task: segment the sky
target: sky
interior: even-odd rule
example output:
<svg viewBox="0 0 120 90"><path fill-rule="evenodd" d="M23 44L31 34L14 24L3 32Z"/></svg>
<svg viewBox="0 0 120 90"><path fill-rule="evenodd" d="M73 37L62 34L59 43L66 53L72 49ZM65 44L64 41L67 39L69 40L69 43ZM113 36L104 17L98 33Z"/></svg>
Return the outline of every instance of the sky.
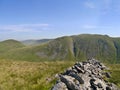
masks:
<svg viewBox="0 0 120 90"><path fill-rule="evenodd" d="M83 34L101 34L106 35L106 34L112 37L120 37L120 0L0 0L0 40L13 39L19 40L34 39L53 38L57 38L57 37L74 35Z"/></svg>

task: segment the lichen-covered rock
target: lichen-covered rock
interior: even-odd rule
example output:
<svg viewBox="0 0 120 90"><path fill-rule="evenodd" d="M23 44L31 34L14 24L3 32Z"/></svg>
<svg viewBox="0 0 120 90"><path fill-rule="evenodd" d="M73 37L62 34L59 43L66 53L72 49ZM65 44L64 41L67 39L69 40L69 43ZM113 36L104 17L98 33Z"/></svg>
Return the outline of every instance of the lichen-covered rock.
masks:
<svg viewBox="0 0 120 90"><path fill-rule="evenodd" d="M104 64L99 62L100 61L93 59L88 60L83 62L79 62L75 63L75 65L66 70L66 71L58 76L59 78L58 82L59 81L61 82L57 83L56 83L52 89L53 90L120 90L115 84L111 84L111 83L105 81L103 78L106 76L106 78L110 78L111 76L109 72L104 72L105 69L107 69L105 65Z"/></svg>

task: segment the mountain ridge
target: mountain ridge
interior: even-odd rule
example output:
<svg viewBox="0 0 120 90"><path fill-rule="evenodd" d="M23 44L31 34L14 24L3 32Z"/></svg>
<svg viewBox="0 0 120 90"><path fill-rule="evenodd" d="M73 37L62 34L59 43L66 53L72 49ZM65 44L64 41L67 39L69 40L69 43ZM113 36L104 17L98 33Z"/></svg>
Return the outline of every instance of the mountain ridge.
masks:
<svg viewBox="0 0 120 90"><path fill-rule="evenodd" d="M1 55L1 58L8 58L16 60L16 59L19 60L36 61L53 60L85 60L93 57L97 59L102 60L105 62L116 63L116 62L120 62L120 40L119 36L118 38L109 37L108 35L88 34L79 34L81 35L76 35L60 37L46 42L45 43L31 46L27 46L19 48L13 49L15 50L10 50L4 54Z"/></svg>

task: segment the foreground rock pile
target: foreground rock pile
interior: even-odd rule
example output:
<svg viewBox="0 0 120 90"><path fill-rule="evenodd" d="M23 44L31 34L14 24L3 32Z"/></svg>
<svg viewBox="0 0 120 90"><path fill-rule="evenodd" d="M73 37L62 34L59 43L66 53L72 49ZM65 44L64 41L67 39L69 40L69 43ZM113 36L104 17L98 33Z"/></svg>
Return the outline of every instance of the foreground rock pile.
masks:
<svg viewBox="0 0 120 90"><path fill-rule="evenodd" d="M106 68L103 64L98 61L94 59L92 59L87 61L81 62L74 63L76 64L72 67L68 69L63 73L59 75L58 76L59 80L57 82L53 87L52 90L120 90L120 89L117 88L114 84L110 83L103 78L109 78L111 77L109 72L106 72L104 71Z"/></svg>

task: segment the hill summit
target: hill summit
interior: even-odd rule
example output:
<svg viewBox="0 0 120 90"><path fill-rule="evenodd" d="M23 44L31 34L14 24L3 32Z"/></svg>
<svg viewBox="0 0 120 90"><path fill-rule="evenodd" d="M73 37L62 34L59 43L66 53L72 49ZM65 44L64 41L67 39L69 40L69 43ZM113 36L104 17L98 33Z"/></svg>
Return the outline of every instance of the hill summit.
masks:
<svg viewBox="0 0 120 90"><path fill-rule="evenodd" d="M4 53L10 50L24 47L24 45L20 42L12 39L8 39L10 40L7 40L0 42L0 53Z"/></svg>

